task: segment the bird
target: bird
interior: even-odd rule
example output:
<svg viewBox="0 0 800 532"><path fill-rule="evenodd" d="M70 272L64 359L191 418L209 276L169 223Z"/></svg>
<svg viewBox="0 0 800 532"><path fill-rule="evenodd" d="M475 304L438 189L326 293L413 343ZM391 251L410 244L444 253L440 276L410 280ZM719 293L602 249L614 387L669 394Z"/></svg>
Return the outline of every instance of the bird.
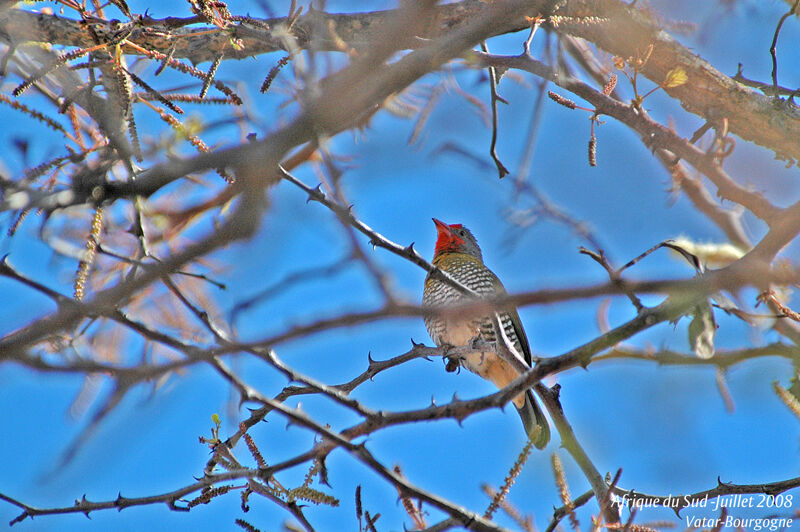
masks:
<svg viewBox="0 0 800 532"><path fill-rule="evenodd" d="M423 316L426 329L436 345L444 349L471 344L478 337L488 342L496 342L496 337L493 317L486 310L469 314L462 312L456 315L441 312L442 307L464 304L475 300L475 296L465 293L438 277L434 272L430 272L425 279L423 295ZM507 293L499 278L484 264L481 250L472 232L461 224L450 225L433 218L438 234L432 264L448 274L483 298L501 297ZM502 389L520 375L518 370L494 351L469 353L458 360L447 359L447 371L453 371L461 365ZM523 426L537 448L545 448L550 438L549 425L530 389L519 395L512 400L522 420ZM497 314L506 336L528 366L533 362L529 343L516 309L512 306L497 309Z"/></svg>

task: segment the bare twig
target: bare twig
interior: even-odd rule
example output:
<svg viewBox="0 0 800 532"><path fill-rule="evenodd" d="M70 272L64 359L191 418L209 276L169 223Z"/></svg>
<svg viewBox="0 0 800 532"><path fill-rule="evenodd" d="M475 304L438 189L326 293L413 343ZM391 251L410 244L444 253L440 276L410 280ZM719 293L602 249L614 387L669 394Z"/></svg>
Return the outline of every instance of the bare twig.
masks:
<svg viewBox="0 0 800 532"><path fill-rule="evenodd" d="M489 152L498 170L499 177L502 178L510 172L508 170L499 159L496 152L496 147L498 135L498 121L497 102L499 101L507 104L508 102L500 97L497 91L497 85L498 81L497 72L494 67L488 66L491 99L492 121L492 131ZM488 49L484 40L481 44L481 48L484 53L488 53Z"/></svg>
<svg viewBox="0 0 800 532"><path fill-rule="evenodd" d="M800 4L800 0L795 0L794 4L787 13L782 16L776 26L772 41L769 49L772 61L772 69L771 74L773 85L777 90L778 84L777 80L778 76L777 72L778 68L776 49L778 37L783 24L787 18L794 14Z"/></svg>

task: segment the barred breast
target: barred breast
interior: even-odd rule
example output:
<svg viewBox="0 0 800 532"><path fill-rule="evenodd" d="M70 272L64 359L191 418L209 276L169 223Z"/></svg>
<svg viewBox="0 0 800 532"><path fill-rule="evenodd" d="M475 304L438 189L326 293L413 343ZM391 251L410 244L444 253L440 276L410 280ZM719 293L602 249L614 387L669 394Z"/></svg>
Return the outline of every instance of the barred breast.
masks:
<svg viewBox="0 0 800 532"><path fill-rule="evenodd" d="M496 340L491 316L485 312L479 314L460 312L456 315L443 315L432 311L424 313L424 322L431 337L438 346L447 344L455 346L464 345L479 334L486 341L492 342ZM448 253L436 258L434 264L477 293L488 297L506 294L505 290L495 274L474 257L459 253ZM462 293L455 288L429 274L425 282L423 297L423 307L457 306L470 300L471 296ZM509 311L501 311L499 317L508 338L525 358L529 359L529 353L525 353Z"/></svg>

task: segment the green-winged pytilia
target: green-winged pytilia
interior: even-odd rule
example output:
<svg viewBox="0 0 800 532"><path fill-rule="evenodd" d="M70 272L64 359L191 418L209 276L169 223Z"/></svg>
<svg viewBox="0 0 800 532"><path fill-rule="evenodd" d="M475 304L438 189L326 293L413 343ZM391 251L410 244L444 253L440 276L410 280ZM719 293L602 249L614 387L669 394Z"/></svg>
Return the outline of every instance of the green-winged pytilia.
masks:
<svg viewBox="0 0 800 532"><path fill-rule="evenodd" d="M497 276L484 265L481 251L472 233L460 224L449 225L434 219L438 234L433 264L482 297L490 298L505 295L506 291ZM429 310L424 313L424 322L431 337L437 346L449 347L466 345L479 336L488 342L496 342L493 317L485 309L478 314L459 311L438 313ZM504 387L519 376L518 370L494 351L471 353L458 358L460 363L469 370L490 381L499 388ZM526 430L538 448L544 448L550 439L549 426L530 389L512 399ZM423 303L424 308L453 306L467 303L474 298L429 273L425 281ZM530 347L516 308L512 307L497 308L499 320L509 341L530 367L532 359ZM448 369L454 369L450 363Z"/></svg>

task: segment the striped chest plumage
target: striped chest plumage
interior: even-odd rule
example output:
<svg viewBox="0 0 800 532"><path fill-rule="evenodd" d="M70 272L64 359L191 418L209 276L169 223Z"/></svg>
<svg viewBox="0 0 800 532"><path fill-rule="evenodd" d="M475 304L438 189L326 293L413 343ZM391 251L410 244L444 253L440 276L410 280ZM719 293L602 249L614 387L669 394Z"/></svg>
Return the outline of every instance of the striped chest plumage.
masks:
<svg viewBox="0 0 800 532"><path fill-rule="evenodd" d="M491 342L496 341L491 316L485 311L476 314L459 311L455 313L445 313L425 312L424 317L425 325L431 337L438 346L448 344L454 346L464 345L479 335L485 340ZM445 253L436 257L433 263L463 284L482 296L489 297L506 294L505 290L497 277L476 258L462 253ZM428 275L425 282L423 297L423 308L454 306L468 302L472 297L459 291L445 282ZM503 309L500 313L500 319L506 334L517 350L528 359L530 353L525 353L515 326L516 312L510 313ZM468 369L478 372L467 363Z"/></svg>

